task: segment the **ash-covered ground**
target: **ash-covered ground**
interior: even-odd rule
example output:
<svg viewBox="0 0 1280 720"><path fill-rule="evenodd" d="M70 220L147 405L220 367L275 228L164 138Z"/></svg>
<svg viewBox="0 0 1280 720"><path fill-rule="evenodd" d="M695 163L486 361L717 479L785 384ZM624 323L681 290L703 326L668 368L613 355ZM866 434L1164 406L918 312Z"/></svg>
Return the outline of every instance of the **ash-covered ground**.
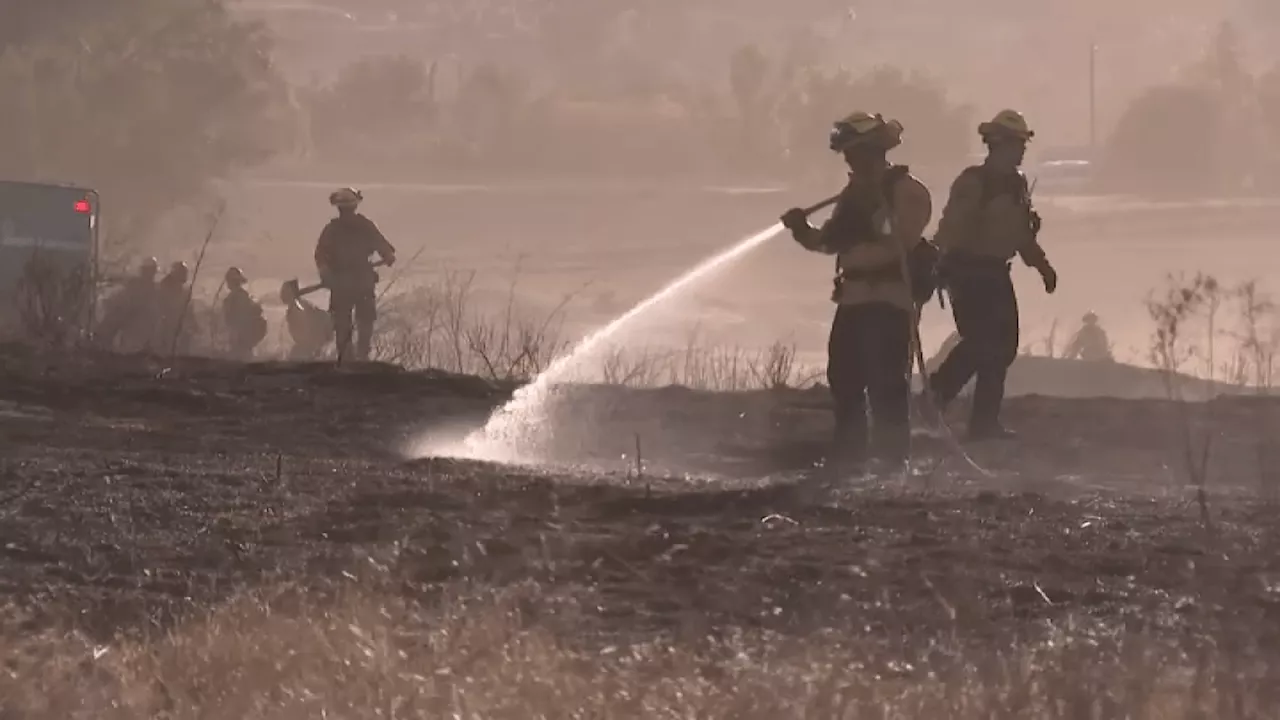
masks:
<svg viewBox="0 0 1280 720"><path fill-rule="evenodd" d="M100 637L162 627L242 592L284 582L308 584L378 572L379 582L424 603L460 587L513 585L533 580L548 593L566 592L592 599L564 630L580 638L763 628L798 634L831 627L891 638L951 627L980 639L992 632L1027 632L1046 620L1074 617L1174 633L1204 627L1224 612L1249 618L1264 635L1280 621L1280 521L1269 499L1279 486L1266 431L1276 403L1247 397L1194 406L1149 400L1015 398L1006 419L1023 434L1017 443L966 448L990 476L977 473L946 440L921 435L916 446L928 472L914 478L852 481L834 492L811 493L804 484L828 433L827 399L823 390L714 394L678 389L576 388L554 411L556 470L405 456L428 433L477 426L513 389L471 378L408 372L390 366L242 365L206 360L157 361L106 356L54 361L9 347L0 370L0 599L32 613L29 624L69 623ZM1209 437L1205 525L1188 475ZM635 438L640 437L644 475L634 473Z"/></svg>

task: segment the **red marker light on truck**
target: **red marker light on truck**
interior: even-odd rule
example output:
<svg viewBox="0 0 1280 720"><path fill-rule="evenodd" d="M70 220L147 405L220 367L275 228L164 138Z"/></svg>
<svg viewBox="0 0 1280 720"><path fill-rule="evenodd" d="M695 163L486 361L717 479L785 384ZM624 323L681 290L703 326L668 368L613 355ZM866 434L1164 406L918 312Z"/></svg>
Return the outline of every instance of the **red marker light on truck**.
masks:
<svg viewBox="0 0 1280 720"><path fill-rule="evenodd" d="M79 214L91 214L91 205L89 201L83 199L76 202L74 207L75 212Z"/></svg>

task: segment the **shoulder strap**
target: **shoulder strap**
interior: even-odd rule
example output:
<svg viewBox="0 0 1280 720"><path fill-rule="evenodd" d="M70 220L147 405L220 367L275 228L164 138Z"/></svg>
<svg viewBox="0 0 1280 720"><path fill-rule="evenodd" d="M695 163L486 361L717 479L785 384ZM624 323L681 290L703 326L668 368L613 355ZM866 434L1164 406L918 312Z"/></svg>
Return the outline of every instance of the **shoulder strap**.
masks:
<svg viewBox="0 0 1280 720"><path fill-rule="evenodd" d="M980 185L981 190L979 203L980 207L984 207L995 194L995 189L989 174L982 165L972 165L965 168L960 175L961 178L968 176L976 178Z"/></svg>
<svg viewBox="0 0 1280 720"><path fill-rule="evenodd" d="M1028 194L1028 184L1025 173L1018 171L1018 181L1016 186L1005 182L1001 182L995 178L981 165L970 166L966 171L976 173L981 183L981 204L984 206L994 198L1004 192L1011 192L1018 202L1022 202Z"/></svg>
<svg viewBox="0 0 1280 720"><path fill-rule="evenodd" d="M894 165L888 169L882 179L882 184L881 188L883 197L888 209L892 212L894 208L895 197L894 188L898 182L909 175L910 169L908 165Z"/></svg>

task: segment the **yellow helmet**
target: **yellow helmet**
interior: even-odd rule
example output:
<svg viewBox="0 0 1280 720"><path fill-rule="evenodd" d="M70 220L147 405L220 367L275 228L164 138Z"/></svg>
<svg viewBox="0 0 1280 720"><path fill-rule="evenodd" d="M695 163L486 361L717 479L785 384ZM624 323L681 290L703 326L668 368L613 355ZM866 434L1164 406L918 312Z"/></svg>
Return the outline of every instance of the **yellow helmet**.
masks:
<svg viewBox="0 0 1280 720"><path fill-rule="evenodd" d="M980 124L978 130L980 135L985 139L990 139L1000 137L1017 139L1027 141L1034 137L1034 133L1030 128L1025 118L1020 112L1010 109L1005 109L996 114L992 120Z"/></svg>
<svg viewBox="0 0 1280 720"><path fill-rule="evenodd" d="M835 152L842 152L859 145L870 142L877 142L883 150L889 150L900 144L904 128L898 120L886 121L881 114L870 114L859 110L835 122L829 136L830 149Z"/></svg>
<svg viewBox="0 0 1280 720"><path fill-rule="evenodd" d="M335 191L329 195L329 200L330 204L336 206L349 206L354 207L358 205L363 199L362 193L357 189L349 187L345 187Z"/></svg>

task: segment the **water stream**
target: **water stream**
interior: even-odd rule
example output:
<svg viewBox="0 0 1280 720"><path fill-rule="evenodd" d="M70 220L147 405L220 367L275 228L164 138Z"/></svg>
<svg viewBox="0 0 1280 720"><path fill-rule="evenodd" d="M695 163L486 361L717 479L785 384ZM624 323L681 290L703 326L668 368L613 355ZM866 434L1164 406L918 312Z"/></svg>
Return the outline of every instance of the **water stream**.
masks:
<svg viewBox="0 0 1280 720"><path fill-rule="evenodd" d="M429 443L418 451L423 456L448 457L514 463L536 463L541 461L539 446L548 421L548 405L556 385L572 379L584 370L583 364L594 360L593 353L628 327L632 322L681 293L722 267L737 260L782 232L782 224L776 224L746 238L716 255L705 260L581 341L568 353L558 358L528 384L517 390L510 401L493 413L484 427L471 433L460 442L434 447Z"/></svg>

